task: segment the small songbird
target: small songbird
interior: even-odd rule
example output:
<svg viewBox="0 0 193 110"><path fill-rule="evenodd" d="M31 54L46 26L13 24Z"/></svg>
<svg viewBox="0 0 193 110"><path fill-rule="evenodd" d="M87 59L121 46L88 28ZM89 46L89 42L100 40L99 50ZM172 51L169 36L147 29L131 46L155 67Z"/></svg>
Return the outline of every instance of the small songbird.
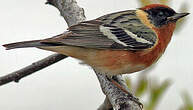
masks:
<svg viewBox="0 0 193 110"><path fill-rule="evenodd" d="M94 70L106 75L111 76L115 75L131 73L143 70L155 63L161 56L164 52L167 46L171 39L174 30L176 25L177 20L189 14L190 13L176 13L174 10L167 6L159 4L153 4L134 10L129 10L117 12L105 15L93 20L85 21L73 26L69 27L67 32L47 39L20 42L2 45L8 49L21 48L30 47L34 47L55 52L69 56L80 60L84 63L90 65Z"/></svg>

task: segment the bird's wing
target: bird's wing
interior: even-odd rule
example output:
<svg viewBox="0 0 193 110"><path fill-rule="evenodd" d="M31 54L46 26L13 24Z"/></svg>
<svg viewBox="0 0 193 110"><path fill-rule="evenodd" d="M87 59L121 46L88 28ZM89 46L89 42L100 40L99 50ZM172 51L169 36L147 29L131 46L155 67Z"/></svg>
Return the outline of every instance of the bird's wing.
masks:
<svg viewBox="0 0 193 110"><path fill-rule="evenodd" d="M137 17L134 10L132 11L131 10L127 11L119 12L103 16L97 19L89 21L82 22L76 25L72 26L68 29L70 33L67 37L58 37L47 39L42 41L42 43L53 44L66 45L82 47L88 48L105 49L114 49L135 50L141 50L150 48L155 45L157 38L156 34L149 28L142 23L141 22Z"/></svg>

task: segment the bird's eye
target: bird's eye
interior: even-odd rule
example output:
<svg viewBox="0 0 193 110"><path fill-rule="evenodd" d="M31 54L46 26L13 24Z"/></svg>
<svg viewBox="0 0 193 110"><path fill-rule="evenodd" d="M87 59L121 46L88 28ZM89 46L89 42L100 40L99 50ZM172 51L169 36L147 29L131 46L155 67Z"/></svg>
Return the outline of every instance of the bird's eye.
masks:
<svg viewBox="0 0 193 110"><path fill-rule="evenodd" d="M158 14L158 16L163 16L164 14L161 10Z"/></svg>

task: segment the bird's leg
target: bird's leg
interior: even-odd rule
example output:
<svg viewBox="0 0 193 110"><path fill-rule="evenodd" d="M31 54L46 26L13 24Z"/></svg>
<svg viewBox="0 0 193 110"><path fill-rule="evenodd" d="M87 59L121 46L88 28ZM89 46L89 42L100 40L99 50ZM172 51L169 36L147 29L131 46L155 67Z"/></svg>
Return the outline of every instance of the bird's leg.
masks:
<svg viewBox="0 0 193 110"><path fill-rule="evenodd" d="M113 84L124 92L130 96L133 96L133 94L129 92L127 92L129 91L125 89L117 79L117 77L113 76L111 77L113 78L108 78Z"/></svg>
<svg viewBox="0 0 193 110"><path fill-rule="evenodd" d="M115 86L124 92L128 95L129 99L137 103L141 108L142 109L143 109L143 105L139 100L139 99L135 97L132 93L127 90L125 90L127 89L122 86L124 86L121 82L123 81L119 81L117 77L118 76L110 76L112 77L107 76L108 80L112 82Z"/></svg>

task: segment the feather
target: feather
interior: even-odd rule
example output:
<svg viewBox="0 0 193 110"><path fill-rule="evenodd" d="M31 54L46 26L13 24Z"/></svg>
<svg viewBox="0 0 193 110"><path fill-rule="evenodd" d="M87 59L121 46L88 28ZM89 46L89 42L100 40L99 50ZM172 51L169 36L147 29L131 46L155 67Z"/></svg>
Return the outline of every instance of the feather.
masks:
<svg viewBox="0 0 193 110"><path fill-rule="evenodd" d="M35 47L42 46L42 43L41 45L40 40L35 40L33 41L27 41L12 43L3 45L7 50L11 49L20 48L31 47Z"/></svg>
<svg viewBox="0 0 193 110"><path fill-rule="evenodd" d="M54 37L42 40L29 41L14 43L3 45L7 49L21 48L28 47L34 47L57 46L70 46L87 48L102 49L113 49L118 50L116 49L125 50L140 50L147 49L151 47L156 43L157 37L155 33L138 19L135 12L137 10L128 10L126 11L118 12L106 15L93 20L87 21L82 22L76 25L69 27L67 32Z"/></svg>

